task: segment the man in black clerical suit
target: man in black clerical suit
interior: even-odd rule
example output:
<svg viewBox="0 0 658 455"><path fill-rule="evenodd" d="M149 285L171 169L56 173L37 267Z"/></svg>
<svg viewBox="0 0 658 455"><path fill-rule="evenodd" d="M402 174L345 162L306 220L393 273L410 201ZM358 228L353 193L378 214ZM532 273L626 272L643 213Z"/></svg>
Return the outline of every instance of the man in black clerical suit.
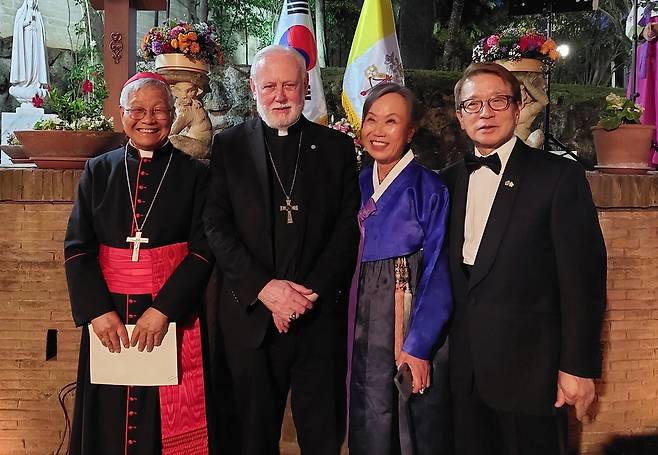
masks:
<svg viewBox="0 0 658 455"><path fill-rule="evenodd" d="M241 422L242 454L262 455L277 453L286 398L289 390L298 439L303 454L338 454L344 435L345 304L350 278L354 270L359 237L356 216L359 204L356 162L353 145L349 137L329 128L312 123L302 115L308 80L304 58L295 49L271 45L254 56L250 81L259 116L216 135L212 145L211 180L205 212L206 233L222 275L219 299L219 317Z"/></svg>
<svg viewBox="0 0 658 455"><path fill-rule="evenodd" d="M594 379L601 373L600 330L605 305L606 251L590 190L581 166L575 162L530 148L513 135L521 106L520 86L515 77L501 66L494 64L472 64L455 87L455 104L460 125L474 143L475 151L443 171L442 175L451 191L452 200L449 233L450 260L455 307L454 319L451 327L450 362L454 409L456 455L512 454L517 455L553 455L566 453L563 403L573 404L579 419L584 417L595 396Z"/></svg>

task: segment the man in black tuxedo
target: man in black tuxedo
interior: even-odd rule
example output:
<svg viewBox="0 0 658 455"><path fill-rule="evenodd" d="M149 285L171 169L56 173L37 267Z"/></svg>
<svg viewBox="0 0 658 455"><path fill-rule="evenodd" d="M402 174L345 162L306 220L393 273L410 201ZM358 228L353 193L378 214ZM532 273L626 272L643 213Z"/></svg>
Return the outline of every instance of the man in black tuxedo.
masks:
<svg viewBox="0 0 658 455"><path fill-rule="evenodd" d="M346 294L355 265L359 234L356 218L359 205L356 160L352 140L340 132L312 123L302 115L308 80L304 58L295 49L271 45L254 56L250 82L260 116L216 135L212 145L211 181L204 215L207 235L222 275L219 298L219 318L242 427L242 453L253 455L277 454L284 409L289 388L299 444L304 454L338 454L344 435L345 400L344 391L345 364Z"/></svg>
<svg viewBox="0 0 658 455"><path fill-rule="evenodd" d="M574 405L578 419L582 419L595 397L594 379L601 373L600 331L606 298L606 251L591 193L582 168L575 162L530 148L513 135L522 104L518 80L503 67L495 64L471 64L455 87L455 99L458 121L475 145L475 151L442 172L452 196L449 244L455 312L450 334L450 361L457 455L553 455L566 453L563 403Z"/></svg>

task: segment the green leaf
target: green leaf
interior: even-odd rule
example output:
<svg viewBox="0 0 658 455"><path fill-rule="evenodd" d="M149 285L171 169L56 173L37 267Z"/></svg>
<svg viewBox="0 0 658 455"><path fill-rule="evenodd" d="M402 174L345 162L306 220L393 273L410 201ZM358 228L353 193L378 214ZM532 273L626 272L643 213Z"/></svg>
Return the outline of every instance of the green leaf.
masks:
<svg viewBox="0 0 658 455"><path fill-rule="evenodd" d="M607 117L605 118L601 118L599 124L607 131L613 130L619 127L622 123L620 119L616 117Z"/></svg>

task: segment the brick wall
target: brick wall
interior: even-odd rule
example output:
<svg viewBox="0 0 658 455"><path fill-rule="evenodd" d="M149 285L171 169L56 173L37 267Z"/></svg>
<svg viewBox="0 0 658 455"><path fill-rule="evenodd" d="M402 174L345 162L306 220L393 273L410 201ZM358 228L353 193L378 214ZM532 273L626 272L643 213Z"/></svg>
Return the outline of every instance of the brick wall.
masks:
<svg viewBox="0 0 658 455"><path fill-rule="evenodd" d="M58 402L58 394L61 388L76 378L79 332L71 321L67 291L62 265L63 259L62 244L78 171L19 171L1 170L0 175L0 221L2 228L0 243L0 450L3 455L24 454L53 454L59 445L64 427L63 413ZM46 339L48 330L57 330L57 356L46 361Z"/></svg>
<svg viewBox="0 0 658 455"><path fill-rule="evenodd" d="M0 451L3 455L52 454L59 445L64 427L64 419L57 397L60 390L75 379L79 333L71 319L62 264L62 241L79 171L0 169L0 222L3 227L0 244ZM572 426L572 441L580 454L605 455L624 452L609 452L610 447L641 441L646 435L658 433L658 264L658 177L589 175L608 250L608 306L603 330L604 374L598 385L598 414L590 424ZM296 454L294 429L287 411L282 444L285 454ZM57 330L58 350L56 359L46 360L46 338L48 330Z"/></svg>
<svg viewBox="0 0 658 455"><path fill-rule="evenodd" d="M603 378L598 387L599 399L598 414L592 423L584 427L582 438L582 453L597 454L610 445L616 437L624 437L630 440L658 432L658 223L658 210L617 211L613 210L601 212L600 217L608 251L608 305L603 330L604 364Z"/></svg>

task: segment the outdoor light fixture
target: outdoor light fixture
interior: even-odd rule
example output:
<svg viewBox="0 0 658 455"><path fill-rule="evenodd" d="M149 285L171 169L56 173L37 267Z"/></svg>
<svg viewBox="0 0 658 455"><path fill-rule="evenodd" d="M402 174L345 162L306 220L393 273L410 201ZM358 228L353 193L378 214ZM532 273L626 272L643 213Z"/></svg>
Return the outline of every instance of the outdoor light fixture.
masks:
<svg viewBox="0 0 658 455"><path fill-rule="evenodd" d="M570 52L570 47L566 44L562 44L558 46L557 47L556 49L562 58L568 57L568 56Z"/></svg>

